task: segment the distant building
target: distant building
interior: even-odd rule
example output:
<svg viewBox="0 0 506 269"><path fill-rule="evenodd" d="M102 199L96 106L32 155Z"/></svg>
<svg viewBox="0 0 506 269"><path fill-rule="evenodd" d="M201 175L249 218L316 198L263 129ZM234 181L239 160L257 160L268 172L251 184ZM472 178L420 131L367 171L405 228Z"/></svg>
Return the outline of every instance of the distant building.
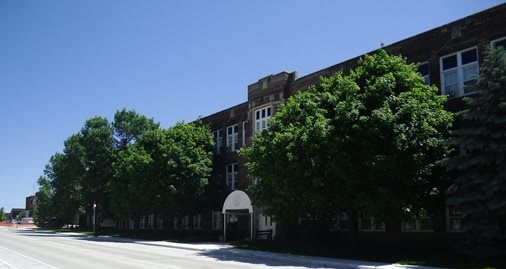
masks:
<svg viewBox="0 0 506 269"><path fill-rule="evenodd" d="M25 209L28 213L29 216L33 216L34 209L35 203L35 196L33 195L26 197Z"/></svg>
<svg viewBox="0 0 506 269"><path fill-rule="evenodd" d="M19 217L22 218L27 216L22 215L21 217L20 214L21 214L25 212L25 209L23 208L12 208L10 214L10 219L17 219L19 215Z"/></svg>

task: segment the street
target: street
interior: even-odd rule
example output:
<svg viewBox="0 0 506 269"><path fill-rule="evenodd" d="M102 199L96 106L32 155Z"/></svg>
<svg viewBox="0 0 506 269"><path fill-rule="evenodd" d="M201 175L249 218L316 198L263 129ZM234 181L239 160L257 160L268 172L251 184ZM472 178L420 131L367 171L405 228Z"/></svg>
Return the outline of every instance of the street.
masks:
<svg viewBox="0 0 506 269"><path fill-rule="evenodd" d="M385 268L389 267L401 268L403 266L364 262L310 257L236 249L224 244L187 244L152 241L144 241L120 238L86 236L74 233L64 234L30 229L0 228L0 269L9 268L37 269L42 268L180 268L320 268Z"/></svg>

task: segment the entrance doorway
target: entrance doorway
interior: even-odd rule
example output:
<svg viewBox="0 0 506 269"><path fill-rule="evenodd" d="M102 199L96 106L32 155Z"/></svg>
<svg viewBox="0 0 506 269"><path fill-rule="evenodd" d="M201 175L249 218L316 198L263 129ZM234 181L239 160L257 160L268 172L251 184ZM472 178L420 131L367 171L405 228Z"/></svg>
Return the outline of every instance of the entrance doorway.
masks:
<svg viewBox="0 0 506 269"><path fill-rule="evenodd" d="M253 240L253 210L250 199L246 193L240 190L236 190L228 195L223 206L222 213L224 216L224 229L223 231L224 241L231 241L247 239Z"/></svg>

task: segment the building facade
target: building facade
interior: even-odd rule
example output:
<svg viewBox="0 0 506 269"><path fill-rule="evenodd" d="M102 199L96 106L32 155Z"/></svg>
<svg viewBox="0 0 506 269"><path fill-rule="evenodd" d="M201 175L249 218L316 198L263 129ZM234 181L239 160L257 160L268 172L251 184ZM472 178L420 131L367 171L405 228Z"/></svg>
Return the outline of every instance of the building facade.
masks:
<svg viewBox="0 0 506 269"><path fill-rule="evenodd" d="M276 112L277 106L295 94L319 83L321 77L329 77L339 71L346 73L357 65L361 55L356 57L301 77L295 72L281 72L261 78L247 87L248 98L245 102L202 118L203 122L209 126L213 133L215 142L213 161L213 172L210 181L212 195L217 202L208 206L200 212L168 218L147 213L137 219L121 221L117 224L119 229L166 230L185 233L208 235L229 240L241 239L262 236L269 238L276 236L277 225L270 216L262 214L262 209L252 206L247 195L248 187L255 183L255 179L248 177L245 159L238 155L238 149L251 145L252 138L256 132L269 128L269 120ZM440 93L448 95L447 109L457 112L462 105L462 97L477 93L470 87L464 87L473 84L480 71L480 65L486 48L493 46L506 47L506 3L497 6L383 47L389 54L406 56L408 62L418 64L420 73L427 84L435 85L440 89ZM458 208L443 207L440 211L424 219L404 220L401 225L406 238L428 239L432 233L436 238L461 231L461 214ZM384 223L368 216L361 216L357 223L359 231L379 240L386 236ZM349 217L342 213L333 219L332 231L346 231L350 223ZM312 216L300 216L299 226L316 220ZM388 241L392 241L392 235L388 235Z"/></svg>
<svg viewBox="0 0 506 269"><path fill-rule="evenodd" d="M449 96L448 109L456 112L462 104L461 98L475 93L471 87L465 87L473 84L479 72L484 53L487 47L494 46L506 47L506 3L497 6L425 32L384 47L388 53L405 57L409 62L418 64L420 72L427 84L436 85L441 93ZM217 184L221 184L229 194L237 189L247 191L248 186L254 184L254 180L248 177L244 159L236 153L239 148L250 145L255 132L268 128L268 120L276 111L276 107L298 92L318 83L321 77L331 76L339 71L346 72L355 67L360 56L348 60L299 78L295 72L282 72L267 76L248 86L248 101L208 116L201 119L212 128L215 141L214 160L214 177ZM460 232L460 210L453 208L445 208L433 218L414 220L407 220L402 223L402 230L406 232ZM225 225L239 221L244 214L227 214L224 220L221 216L224 210L218 206L211 212L202 214L212 216L206 222L211 229L220 230ZM243 225L250 225L251 230L272 230L275 236L276 224L269 216L263 215L261 209L256 209L252 224L243 221ZM384 224L364 215L359 221L359 231L384 231ZM344 229L348 217L344 215L336 217L334 227ZM300 223L308 220L305 218L300 218ZM248 233L244 232L242 237L247 237Z"/></svg>

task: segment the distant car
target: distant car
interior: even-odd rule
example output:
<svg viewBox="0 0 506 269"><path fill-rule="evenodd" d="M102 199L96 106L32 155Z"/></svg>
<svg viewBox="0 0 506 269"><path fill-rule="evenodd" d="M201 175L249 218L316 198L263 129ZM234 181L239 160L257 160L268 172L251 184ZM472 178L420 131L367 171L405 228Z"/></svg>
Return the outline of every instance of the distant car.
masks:
<svg viewBox="0 0 506 269"><path fill-rule="evenodd" d="M17 220L13 219L9 221L13 224L15 224L19 223Z"/></svg>

